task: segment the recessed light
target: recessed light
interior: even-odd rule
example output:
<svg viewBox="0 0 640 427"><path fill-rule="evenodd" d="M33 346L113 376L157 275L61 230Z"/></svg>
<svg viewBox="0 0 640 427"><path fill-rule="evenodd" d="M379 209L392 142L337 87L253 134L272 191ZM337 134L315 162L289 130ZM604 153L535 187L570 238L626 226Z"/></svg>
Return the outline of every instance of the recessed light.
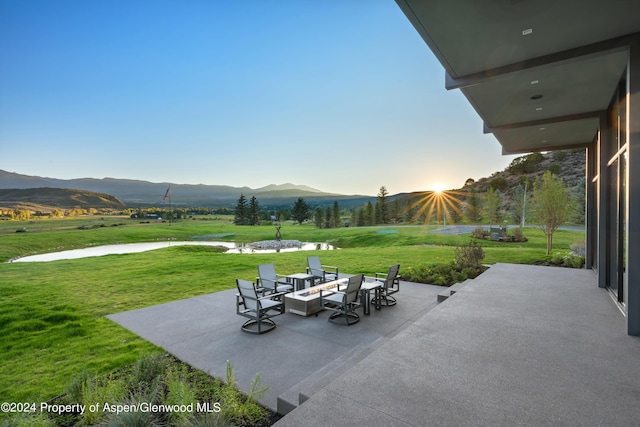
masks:
<svg viewBox="0 0 640 427"><path fill-rule="evenodd" d="M540 127L539 130L542 131L546 130L546 128L544 127Z"/></svg>
<svg viewBox="0 0 640 427"><path fill-rule="evenodd" d="M537 94L530 97L532 98L529 99L536 100L540 99L544 96L540 94Z"/></svg>
<svg viewBox="0 0 640 427"><path fill-rule="evenodd" d="M542 111L543 108L542 107L538 107L537 106L536 111Z"/></svg>
<svg viewBox="0 0 640 427"><path fill-rule="evenodd" d="M524 36L527 35L532 34L533 30L530 28L528 29L526 29L522 31L522 35Z"/></svg>
<svg viewBox="0 0 640 427"><path fill-rule="evenodd" d="M542 140L542 143L546 143L549 141L546 140Z"/></svg>
<svg viewBox="0 0 640 427"><path fill-rule="evenodd" d="M534 85L539 83L539 80L532 80L531 83L531 85Z"/></svg>

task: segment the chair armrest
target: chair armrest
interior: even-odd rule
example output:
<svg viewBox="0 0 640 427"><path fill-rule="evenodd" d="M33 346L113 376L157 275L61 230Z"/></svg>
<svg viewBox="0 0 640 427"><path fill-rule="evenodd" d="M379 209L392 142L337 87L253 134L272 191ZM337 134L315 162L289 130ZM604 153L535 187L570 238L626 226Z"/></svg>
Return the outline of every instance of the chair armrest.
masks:
<svg viewBox="0 0 640 427"><path fill-rule="evenodd" d="M388 273L381 273L377 272L375 273L375 277L376 279L380 278L384 278L386 279L388 275Z"/></svg>
<svg viewBox="0 0 640 427"><path fill-rule="evenodd" d="M336 270L337 273L338 268L337 266L323 265L320 266L326 269L332 269Z"/></svg>
<svg viewBox="0 0 640 427"><path fill-rule="evenodd" d="M274 297L278 297L287 294L287 292L279 292L275 293L269 294L258 298L258 300L264 300L268 299L270 300L274 298Z"/></svg>

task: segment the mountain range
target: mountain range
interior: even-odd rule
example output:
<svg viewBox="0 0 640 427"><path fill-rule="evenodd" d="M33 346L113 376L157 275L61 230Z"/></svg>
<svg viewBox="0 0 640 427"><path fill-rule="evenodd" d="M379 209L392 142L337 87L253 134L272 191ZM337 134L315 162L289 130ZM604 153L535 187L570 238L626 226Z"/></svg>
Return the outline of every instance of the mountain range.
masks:
<svg viewBox="0 0 640 427"><path fill-rule="evenodd" d="M114 196L116 204L121 202L130 207L160 206L170 201L163 199L170 185L171 204L177 207L234 207L241 194L248 198L255 196L262 207L273 209L289 208L298 197L302 197L311 207L329 206L338 201L342 209L361 208L369 201L375 204L376 196L327 193L308 186L291 184L269 185L258 189L218 185L195 185L151 182L138 180L107 178L100 179L88 178L66 180L25 175L0 170L0 207L23 206L27 203L44 204L51 206L72 208L81 200L97 202L101 197L109 195ZM511 203L511 196L525 178L532 182L548 170L552 170L570 187L579 192L584 192L585 150L566 150L556 152L531 154L514 159L512 165L487 177L476 180L470 178L457 193L462 194L472 191L483 194L491 187L500 190L503 208L507 210ZM97 193L90 197L86 194L55 193L62 197L57 204L52 202L52 189L69 189ZM389 200L412 200L423 197L423 192L391 194ZM10 189L26 190L22 193L3 191ZM27 189L42 189L38 192L26 192ZM99 203L115 203L110 198Z"/></svg>
<svg viewBox="0 0 640 427"><path fill-rule="evenodd" d="M247 187L238 187L219 185L160 183L138 180L107 178L100 179L92 178L69 179L69 180L26 175L0 170L0 189L22 189L47 188L74 189L112 195L130 207L143 206L157 206L168 203L169 199L164 197L170 187L170 202L175 206L226 207L233 207L242 193L247 198L255 196L263 206L289 205L299 197L303 197L308 203L319 204L331 203L335 200L345 201L350 200L369 200L372 196L346 195L325 192L308 186L288 183L278 185L274 184L255 189Z"/></svg>

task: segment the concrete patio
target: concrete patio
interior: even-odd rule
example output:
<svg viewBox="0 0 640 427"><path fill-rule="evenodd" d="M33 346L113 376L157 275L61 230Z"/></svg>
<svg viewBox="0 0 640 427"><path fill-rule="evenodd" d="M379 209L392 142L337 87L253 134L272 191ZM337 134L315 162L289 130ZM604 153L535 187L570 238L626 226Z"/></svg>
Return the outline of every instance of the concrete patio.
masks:
<svg viewBox="0 0 640 427"><path fill-rule="evenodd" d="M108 316L109 318L193 366L219 378L224 378L227 359L234 366L238 386L243 390L249 390L252 380L258 372L262 373L262 384L270 387L260 402L276 412L287 413L300 403L300 394L307 396L334 379L348 367L353 365L436 305L436 296L446 288L401 281L398 306L378 311L372 308L371 315L365 317L360 309L361 321L349 327L328 322L329 312L321 312L317 316L303 317L289 312L275 317L276 329L265 334L255 335L242 332L240 328L245 319L235 313L236 289L196 297Z"/></svg>
<svg viewBox="0 0 640 427"><path fill-rule="evenodd" d="M110 318L185 361L216 376L223 377L225 361L230 360L238 372L238 385L245 390L257 371L263 372L262 384L272 386L261 402L288 414L276 426L318 426L363 423L374 426L475 425L509 426L516 425L637 425L640 415L640 339L626 335L625 319L606 291L597 287L593 271L505 264L497 264L437 306L436 297L444 288L402 282L397 306L374 312L349 328L327 322L328 313L306 319L289 313L275 318L278 328L263 336L253 336L239 331L243 319L235 315L233 290L109 316Z"/></svg>

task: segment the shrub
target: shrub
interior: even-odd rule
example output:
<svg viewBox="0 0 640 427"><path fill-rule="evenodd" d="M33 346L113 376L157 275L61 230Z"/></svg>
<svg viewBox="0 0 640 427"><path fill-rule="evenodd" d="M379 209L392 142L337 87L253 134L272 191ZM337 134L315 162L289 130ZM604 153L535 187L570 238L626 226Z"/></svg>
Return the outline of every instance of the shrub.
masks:
<svg viewBox="0 0 640 427"><path fill-rule="evenodd" d="M268 388L260 384L261 374L256 375L252 383L250 392L246 395L239 391L235 385L235 374L231 365L227 362L226 384L212 377L164 354L152 354L142 356L135 364L117 371L106 377L94 377L83 371L74 378L65 389L67 394L59 397L58 403L81 403L87 405L98 403L100 410L92 412L86 411L82 416L78 413L66 413L55 417L53 425L151 426L155 425L216 427L266 425L271 416L269 411L254 400L262 395ZM219 412L209 413L198 413L174 411L152 412L138 411L102 412L105 403L112 405L135 405L143 402L157 405L162 404L172 407L208 402L213 411L219 402ZM30 417L25 421L37 423L27 425L41 425L36 417ZM16 425L19 419L12 419L10 425ZM51 421L46 417L41 417L45 423Z"/></svg>
<svg viewBox="0 0 640 427"><path fill-rule="evenodd" d="M554 252L546 264L549 265L564 267L573 268L583 268L585 263L585 256L576 255L570 252Z"/></svg>
<svg viewBox="0 0 640 427"><path fill-rule="evenodd" d="M483 272L486 268L482 266L475 268L468 267L466 268L461 268L454 262L440 264L434 264L418 267L409 267L403 274L403 279L414 282L443 286L450 286L456 283L462 282L468 279L473 279Z"/></svg>
<svg viewBox="0 0 640 427"><path fill-rule="evenodd" d="M222 415L230 418L235 422L241 425L254 425L260 420L265 418L266 414L264 409L253 400L259 397L265 393L269 387L260 385L261 377L260 373L255 376L252 382L250 393L246 396L239 393L235 385L235 372L230 362L226 361L226 367L225 384L220 391L220 399L222 406Z"/></svg>
<svg viewBox="0 0 640 427"><path fill-rule="evenodd" d="M466 245L457 246L454 251L456 264L461 270L468 268L478 269L481 265L481 262L484 257L484 250L472 236L470 243Z"/></svg>
<svg viewBox="0 0 640 427"><path fill-rule="evenodd" d="M181 369L170 369L165 380L167 390L167 394L164 400L164 404L171 406L189 405L196 401L196 395L193 389L186 379L186 371L184 367ZM169 413L169 420L175 425L189 425L192 413L176 411Z"/></svg>
<svg viewBox="0 0 640 427"><path fill-rule="evenodd" d="M495 190L498 190L502 192L506 189L507 189L509 184L507 180L505 178L501 177L497 177L493 179L492 179L489 186Z"/></svg>
<svg viewBox="0 0 640 427"><path fill-rule="evenodd" d="M526 242L527 240L527 238L525 237L521 228L514 228L513 231L514 241L517 242Z"/></svg>
<svg viewBox="0 0 640 427"><path fill-rule="evenodd" d="M561 150L559 151L555 151L553 154L553 158L557 161L562 161L566 158L567 154L567 151L565 150Z"/></svg>
<svg viewBox="0 0 640 427"><path fill-rule="evenodd" d="M489 233L488 231L481 227L477 227L473 232L472 235L472 239L485 239L488 237Z"/></svg>
<svg viewBox="0 0 640 427"><path fill-rule="evenodd" d="M585 241L583 239L583 241L571 244L571 250L573 255L585 257L586 253Z"/></svg>
<svg viewBox="0 0 640 427"><path fill-rule="evenodd" d="M551 163L548 167L548 171L555 175L559 175L561 171L562 168L561 167L559 164L554 162L555 163Z"/></svg>
<svg viewBox="0 0 640 427"><path fill-rule="evenodd" d="M129 377L128 388L132 390L147 390L155 388L158 382L164 375L168 367L169 362L163 353L156 353L154 354L143 354L134 365Z"/></svg>

